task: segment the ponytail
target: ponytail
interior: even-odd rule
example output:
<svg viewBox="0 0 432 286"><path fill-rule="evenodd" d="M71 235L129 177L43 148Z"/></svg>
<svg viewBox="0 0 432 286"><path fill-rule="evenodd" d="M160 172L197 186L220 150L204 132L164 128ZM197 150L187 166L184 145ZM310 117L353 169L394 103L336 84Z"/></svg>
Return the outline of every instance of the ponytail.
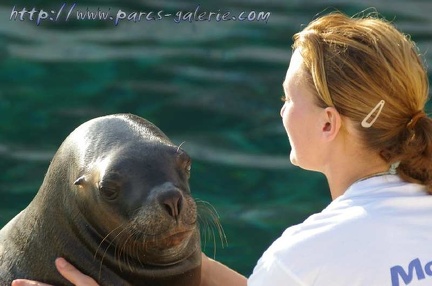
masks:
<svg viewBox="0 0 432 286"><path fill-rule="evenodd" d="M397 171L401 178L407 181L425 185L429 194L432 194L432 119L427 117L423 112L422 116L418 116L418 119L414 121L414 116L401 133L401 138L397 141L402 142L400 148L394 148L393 152L387 152L387 156L394 159L396 158L400 163Z"/></svg>

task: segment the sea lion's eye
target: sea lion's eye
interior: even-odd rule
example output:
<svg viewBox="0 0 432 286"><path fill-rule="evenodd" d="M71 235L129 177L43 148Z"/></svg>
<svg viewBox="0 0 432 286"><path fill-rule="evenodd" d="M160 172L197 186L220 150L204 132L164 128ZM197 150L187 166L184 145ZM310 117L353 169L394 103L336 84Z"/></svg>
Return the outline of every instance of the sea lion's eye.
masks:
<svg viewBox="0 0 432 286"><path fill-rule="evenodd" d="M189 157L185 159L184 166L185 170L189 175L191 171L191 167L192 161L190 157Z"/></svg>
<svg viewBox="0 0 432 286"><path fill-rule="evenodd" d="M179 167L180 172L184 172L189 176L190 176L191 166L191 159L188 154L181 149L178 149L177 152L177 163Z"/></svg>
<svg viewBox="0 0 432 286"><path fill-rule="evenodd" d="M102 181L99 185L99 190L101 195L106 199L110 201L114 200L118 197L119 193L119 191L116 187L105 184Z"/></svg>

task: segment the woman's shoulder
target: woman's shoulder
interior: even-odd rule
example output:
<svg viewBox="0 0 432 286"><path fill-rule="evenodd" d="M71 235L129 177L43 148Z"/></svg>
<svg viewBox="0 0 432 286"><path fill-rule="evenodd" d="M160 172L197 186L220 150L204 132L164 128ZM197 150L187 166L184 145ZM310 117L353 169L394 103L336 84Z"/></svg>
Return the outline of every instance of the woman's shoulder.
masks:
<svg viewBox="0 0 432 286"><path fill-rule="evenodd" d="M389 199L384 198L378 203L382 209L374 207L374 200L365 200L363 204L340 200L330 204L325 210L311 216L302 223L288 228L266 251L261 258L256 270L263 268L268 269L283 268L285 275L294 277L306 285L331 285L329 281L340 281L334 285L389 285L390 271L396 265L403 264L404 270L414 258L432 252L432 246L428 242L432 228L430 221L432 214L432 204L428 203L431 197L410 196L406 198L396 197ZM383 283L374 284L370 281L383 281ZM432 259L424 258L427 263ZM356 281L350 284L346 281ZM428 202L421 202L423 198Z"/></svg>
<svg viewBox="0 0 432 286"><path fill-rule="evenodd" d="M408 238L413 233L432 233L432 225L430 221L432 214L432 195L427 195L422 186L410 183L388 183L374 189L372 185L352 191L347 195L332 202L322 211L307 218L303 223L287 228L284 232L272 245L268 250L281 255L304 255L306 251L311 251L310 256L331 255L336 255L335 249L363 247L376 247L382 243L382 248L392 243L400 243L405 233ZM403 236L397 240L393 238L394 233L398 233Z"/></svg>

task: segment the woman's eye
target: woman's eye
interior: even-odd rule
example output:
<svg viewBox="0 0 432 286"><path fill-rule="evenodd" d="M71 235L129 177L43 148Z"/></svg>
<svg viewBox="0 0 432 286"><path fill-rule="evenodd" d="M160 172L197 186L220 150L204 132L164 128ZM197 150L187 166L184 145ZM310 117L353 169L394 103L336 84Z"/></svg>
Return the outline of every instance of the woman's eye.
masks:
<svg viewBox="0 0 432 286"><path fill-rule="evenodd" d="M284 95L282 95L281 100L284 102L289 102L290 100L290 98Z"/></svg>

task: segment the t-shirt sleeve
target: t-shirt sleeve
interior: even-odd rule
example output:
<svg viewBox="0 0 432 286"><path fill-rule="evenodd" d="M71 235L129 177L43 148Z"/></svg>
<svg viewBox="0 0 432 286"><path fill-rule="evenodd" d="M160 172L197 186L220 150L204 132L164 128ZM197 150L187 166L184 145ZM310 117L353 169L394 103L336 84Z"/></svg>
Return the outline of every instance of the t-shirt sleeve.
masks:
<svg viewBox="0 0 432 286"><path fill-rule="evenodd" d="M251 276L249 277L247 285L250 286L307 286L306 284L302 283L300 279L280 262L279 260L275 259L270 262L260 259L255 267L253 272Z"/></svg>

